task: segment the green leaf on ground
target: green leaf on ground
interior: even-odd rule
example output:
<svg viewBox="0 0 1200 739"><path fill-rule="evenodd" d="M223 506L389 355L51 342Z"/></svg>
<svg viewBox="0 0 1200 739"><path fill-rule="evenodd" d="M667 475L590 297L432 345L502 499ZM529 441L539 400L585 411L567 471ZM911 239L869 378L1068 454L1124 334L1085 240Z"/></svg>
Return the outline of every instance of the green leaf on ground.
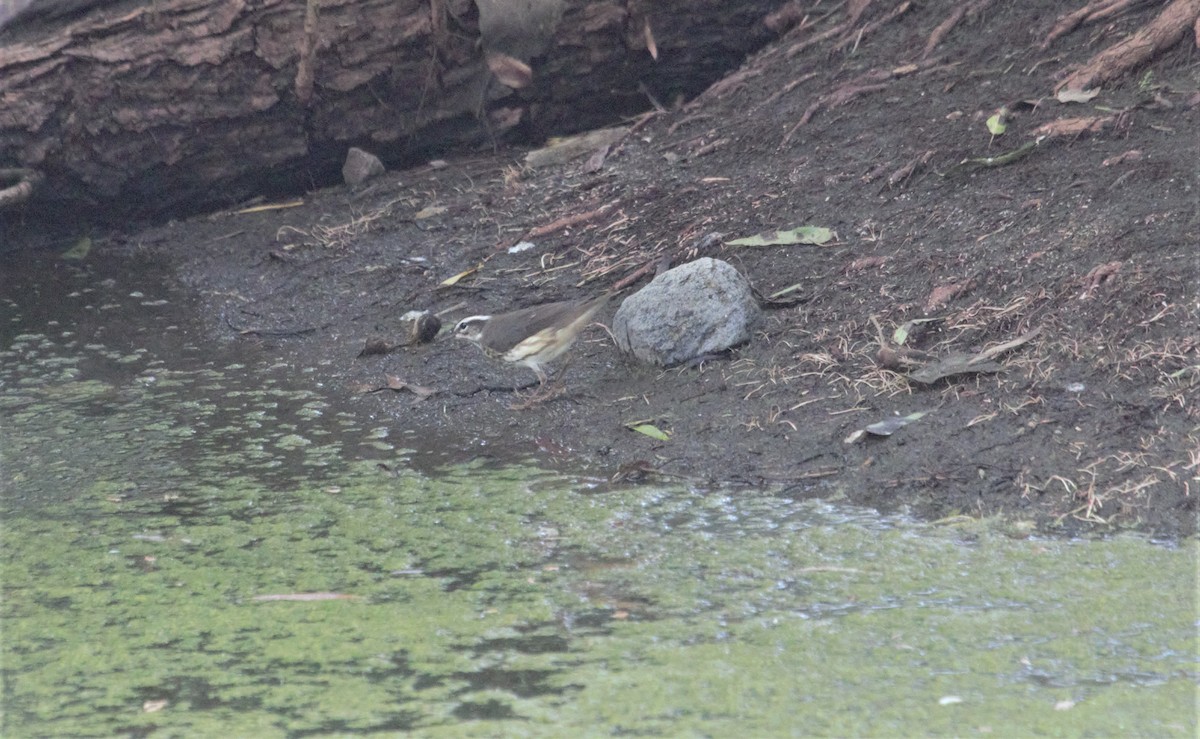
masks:
<svg viewBox="0 0 1200 739"><path fill-rule="evenodd" d="M914 319L906 322L896 329L893 334L893 341L898 345L903 345L906 341L913 328L920 324L943 320L940 318L926 318L924 319Z"/></svg>
<svg viewBox="0 0 1200 739"><path fill-rule="evenodd" d="M68 250L61 255L62 259L79 260L84 259L90 251L92 244L91 238L86 236L81 238Z"/></svg>
<svg viewBox="0 0 1200 739"><path fill-rule="evenodd" d="M1002 135L1007 130L1007 117L1009 112L1007 108L1002 108L987 119L986 124L988 131L994 136Z"/></svg>
<svg viewBox="0 0 1200 739"><path fill-rule="evenodd" d="M662 430L652 424L644 423L629 427L630 429L637 432L661 441L669 441L670 437L669 433Z"/></svg>
<svg viewBox="0 0 1200 739"><path fill-rule="evenodd" d="M822 245L833 239L835 235L831 229L823 227L811 226L802 226L793 229L772 231L733 240L725 243L736 246L758 246L803 244Z"/></svg>

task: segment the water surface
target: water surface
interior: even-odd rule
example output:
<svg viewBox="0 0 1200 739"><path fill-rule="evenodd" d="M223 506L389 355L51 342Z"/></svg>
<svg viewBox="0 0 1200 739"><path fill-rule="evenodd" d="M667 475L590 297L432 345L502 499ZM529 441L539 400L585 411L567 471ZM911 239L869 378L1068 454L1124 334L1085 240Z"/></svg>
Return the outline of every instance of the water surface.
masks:
<svg viewBox="0 0 1200 739"><path fill-rule="evenodd" d="M349 399L319 394L312 369L282 365L264 349L207 343L196 328L188 296L152 265L5 257L0 284L0 482L4 736L292 736L413 731L426 736L588 736L621 734L691 736L997 735L1194 736L1197 722L1196 546L1126 535L1090 540L1042 539L1007 521L925 523L760 491L612 485L586 477L551 474L521 463L428 465L439 449L462 460L453 437L365 419Z"/></svg>

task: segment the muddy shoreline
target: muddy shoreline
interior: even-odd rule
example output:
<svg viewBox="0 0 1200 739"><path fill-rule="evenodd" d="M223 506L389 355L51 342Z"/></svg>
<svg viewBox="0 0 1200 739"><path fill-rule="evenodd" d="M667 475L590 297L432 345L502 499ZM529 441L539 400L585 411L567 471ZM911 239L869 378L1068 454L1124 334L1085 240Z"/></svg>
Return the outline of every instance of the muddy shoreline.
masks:
<svg viewBox="0 0 1200 739"><path fill-rule="evenodd" d="M1016 150L1041 126L1081 112L1048 100L1017 108L1004 137L992 138L983 123L997 105L1045 96L1052 83L1042 74L1005 73L987 66L1001 40L1050 21L1055 10L995 8L985 43L969 33L944 41L954 65L891 80L886 93L801 120L811 100L865 67L890 65L912 39L895 32L829 64L769 48L746 64L755 72L685 108L636 121L597 170L580 162L523 170L520 151L454 158L444 165L386 174L356 189L338 187L307 194L298 207L215 214L102 240L97 247L132 249L166 258L203 297L205 326L221 341L254 341L381 422L449 434L464 456L523 457L613 480L687 479L699 485L768 486L786 495L835 498L888 511L905 508L926 517L1002 515L1066 533L1130 528L1182 535L1195 530L1200 450L1198 326L1200 148L1193 68L1181 56L1156 66L1160 103L1135 81L1113 86L1094 102L1127 112L1103 132L1047 143L1006 167L962 168L962 161ZM592 326L575 346L563 396L529 410L512 411L513 389L533 380L525 368L500 366L466 343L444 339L379 355L359 356L370 340L401 341L400 315L411 309L434 311L448 324L464 316L598 294L624 282L643 285L661 263L679 264L704 255L731 262L764 297L765 315L748 345L698 365L667 370L635 365L618 356L606 332ZM907 326L904 347L929 357L986 351L1037 330L1036 336L998 359L1000 370L916 383L878 351ZM728 246L729 239L802 225L831 227L838 237L826 245ZM868 424L926 410L928 415L887 437L846 440ZM1037 69L1033 48L1012 52L1013 68ZM433 391L428 397L386 387L389 378ZM641 422L670 434L666 442L630 430ZM924 22L914 17L898 24L916 34Z"/></svg>

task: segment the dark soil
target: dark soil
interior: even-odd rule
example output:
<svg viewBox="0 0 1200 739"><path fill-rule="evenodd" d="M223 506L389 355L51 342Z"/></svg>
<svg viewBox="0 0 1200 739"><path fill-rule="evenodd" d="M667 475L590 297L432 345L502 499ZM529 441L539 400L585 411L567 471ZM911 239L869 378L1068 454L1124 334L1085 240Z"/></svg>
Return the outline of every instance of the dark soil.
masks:
<svg viewBox="0 0 1200 739"><path fill-rule="evenodd" d="M520 456L600 476L773 487L788 495L825 497L931 517L1003 514L1068 530L1130 526L1162 533L1192 532L1200 493L1200 419L1197 402L1200 245L1200 68L1188 41L1086 104L1063 105L1052 97L1056 78L1150 20L1156 6L1073 32L1041 52L1036 46L1068 5L1002 3L953 30L926 62L909 69L948 3L913 8L861 38L835 39L789 54L805 34L788 35L683 109L649 116L590 173L582 162L522 172L519 151L449 161L449 166L386 174L357 190L342 187L311 193L301 207L194 219L129 236L129 242L169 256L209 300L211 329L230 339L259 342L299 366L318 367L324 382L369 413L395 425L459 439L462 451L508 459ZM751 343L695 366L666 370L627 363L598 326L586 331L565 374L566 394L527 410L513 411L513 386L529 386L533 373L489 360L468 343L447 339L359 358L368 340L402 341L399 317L411 308L443 313L444 320L599 294L643 269L632 288L645 284L664 260L676 265L703 255L731 261L771 301ZM878 357L881 339L909 320L924 318L904 345L936 356L987 349L1040 329L1030 341L997 356L1001 372L957 375L923 386ZM1039 126L1086 115L1109 119L1101 130L1046 138L1028 154L1005 166L958 166L963 160L1001 155L1034 140ZM807 224L835 229L837 240L823 246L732 247L727 239ZM872 422L925 410L932 412L888 437L847 438ZM437 391L423 401L407 391L378 390L389 376ZM1006 133L993 139L984 122L1003 105L1011 112ZM645 421L671 434L664 442L629 429ZM849 85L875 86L840 105L832 96ZM559 219L589 213L574 225L544 230ZM510 255L508 248L526 239L536 247ZM479 266L450 287L442 281Z"/></svg>

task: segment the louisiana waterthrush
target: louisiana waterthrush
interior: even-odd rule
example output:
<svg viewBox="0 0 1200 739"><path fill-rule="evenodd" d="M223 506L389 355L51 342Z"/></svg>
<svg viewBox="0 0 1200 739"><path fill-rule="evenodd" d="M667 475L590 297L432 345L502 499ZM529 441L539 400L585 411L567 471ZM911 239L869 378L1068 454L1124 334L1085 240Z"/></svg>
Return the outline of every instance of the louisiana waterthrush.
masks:
<svg viewBox="0 0 1200 739"><path fill-rule="evenodd" d="M468 340L475 344L489 357L527 366L537 375L540 387L547 383L547 375L544 365L563 355L572 345L582 330L609 299L607 295L583 301L565 301L544 304L497 315L477 315L464 318L455 325L453 332L455 337Z"/></svg>

